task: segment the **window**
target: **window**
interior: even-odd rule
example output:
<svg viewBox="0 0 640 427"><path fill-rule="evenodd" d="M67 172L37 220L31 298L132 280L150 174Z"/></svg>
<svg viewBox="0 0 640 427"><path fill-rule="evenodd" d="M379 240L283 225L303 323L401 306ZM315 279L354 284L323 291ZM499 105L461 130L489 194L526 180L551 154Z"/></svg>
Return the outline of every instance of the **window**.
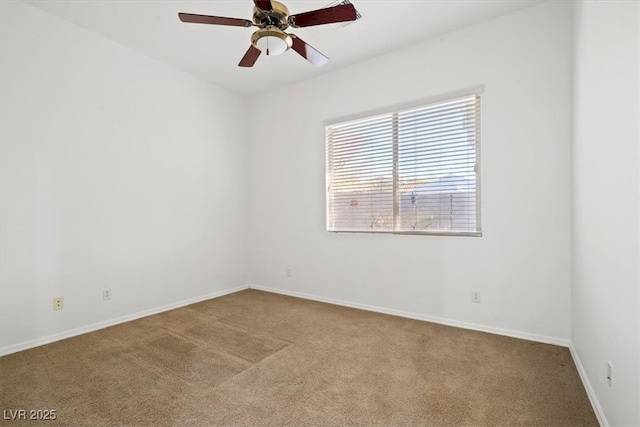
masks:
<svg viewBox="0 0 640 427"><path fill-rule="evenodd" d="M421 106L326 126L327 155L327 230L337 232L375 232L466 235L481 236L480 209L480 93L469 95Z"/></svg>

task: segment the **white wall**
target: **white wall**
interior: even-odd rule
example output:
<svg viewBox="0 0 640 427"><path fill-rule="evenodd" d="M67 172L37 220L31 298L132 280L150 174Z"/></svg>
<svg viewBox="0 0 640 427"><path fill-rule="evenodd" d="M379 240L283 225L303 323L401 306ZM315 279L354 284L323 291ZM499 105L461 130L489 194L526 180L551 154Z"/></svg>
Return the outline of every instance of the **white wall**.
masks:
<svg viewBox="0 0 640 427"><path fill-rule="evenodd" d="M568 343L570 332L570 147L571 60L570 5L565 2L548 2L437 38L252 100L251 105L252 132L250 141L251 235L251 284L287 292L398 311L424 318L446 320L557 343ZM340 234L325 232L325 162L324 121L454 91L481 84L485 86L483 105L483 238ZM470 302L471 289L482 290L482 304ZM291 268L291 277L286 277L286 268Z"/></svg>
<svg viewBox="0 0 640 427"><path fill-rule="evenodd" d="M229 290L245 284L246 160L245 105L241 98L51 16L21 2L2 1L1 26L1 219L2 223L0 351L9 352L97 324ZM64 310L52 312L52 297L64 296ZM102 288L112 288L112 301L102 302Z"/></svg>
<svg viewBox="0 0 640 427"><path fill-rule="evenodd" d="M574 57L573 232L572 343L588 387L607 423L617 426L640 425L640 368L639 265L640 177L638 173L640 162L640 108L640 4L636 2L586 2L575 3L573 20L574 32ZM606 379L606 362L613 362L613 389L609 389Z"/></svg>

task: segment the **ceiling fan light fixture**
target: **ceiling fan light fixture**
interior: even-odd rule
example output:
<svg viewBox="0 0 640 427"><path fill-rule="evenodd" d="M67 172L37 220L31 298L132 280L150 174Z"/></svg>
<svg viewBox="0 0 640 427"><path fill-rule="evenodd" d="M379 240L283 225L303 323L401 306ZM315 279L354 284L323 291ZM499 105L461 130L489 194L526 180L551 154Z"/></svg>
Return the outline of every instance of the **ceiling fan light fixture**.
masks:
<svg viewBox="0 0 640 427"><path fill-rule="evenodd" d="M270 56L280 55L292 47L293 42L291 36L279 29L275 27L268 26L255 32L252 37L252 41L253 45Z"/></svg>

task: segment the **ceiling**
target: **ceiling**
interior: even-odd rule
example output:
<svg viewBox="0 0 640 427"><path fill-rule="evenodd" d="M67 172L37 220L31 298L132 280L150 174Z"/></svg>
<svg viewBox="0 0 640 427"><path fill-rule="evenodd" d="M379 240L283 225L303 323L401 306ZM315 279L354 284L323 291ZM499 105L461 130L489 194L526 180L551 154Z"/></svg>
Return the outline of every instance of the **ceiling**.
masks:
<svg viewBox="0 0 640 427"><path fill-rule="evenodd" d="M344 26L328 25L288 30L330 58L329 63L321 68L316 68L292 51L273 57L261 56L253 68L241 68L236 66L249 46L251 33L257 28L248 28L180 23L177 14L181 12L251 19L253 4L252 0L180 0L24 0L28 3L77 25L158 60L178 67L213 83L245 96L269 91L353 64L476 23L497 17L535 4L541 0L351 0L363 18ZM334 0L279 0L286 4L292 14L318 9L331 4Z"/></svg>

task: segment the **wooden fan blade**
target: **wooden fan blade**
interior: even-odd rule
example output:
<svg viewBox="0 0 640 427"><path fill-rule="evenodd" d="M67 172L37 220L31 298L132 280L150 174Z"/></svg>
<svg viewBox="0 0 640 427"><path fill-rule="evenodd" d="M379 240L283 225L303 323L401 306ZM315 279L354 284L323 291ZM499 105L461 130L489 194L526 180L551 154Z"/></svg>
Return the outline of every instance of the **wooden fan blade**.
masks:
<svg viewBox="0 0 640 427"><path fill-rule="evenodd" d="M202 15L186 13L179 13L179 18L182 22L189 23L211 24L216 25L234 26L245 27L249 27L253 26L253 22L249 20L236 18L220 17L216 16Z"/></svg>
<svg viewBox="0 0 640 427"><path fill-rule="evenodd" d="M272 5L270 0L254 0L255 5L261 10L265 11L269 11L273 9Z"/></svg>
<svg viewBox="0 0 640 427"><path fill-rule="evenodd" d="M290 33L293 43L291 48L312 64L317 67L321 67L327 63L329 59L321 53L311 46L296 36Z"/></svg>
<svg viewBox="0 0 640 427"><path fill-rule="evenodd" d="M325 24L352 21L357 20L357 12L353 4L349 3L303 13L290 16L289 19L289 24L293 27L306 27Z"/></svg>
<svg viewBox="0 0 640 427"><path fill-rule="evenodd" d="M241 67L253 67L253 66L262 52L252 44L247 51L242 59L238 65Z"/></svg>

